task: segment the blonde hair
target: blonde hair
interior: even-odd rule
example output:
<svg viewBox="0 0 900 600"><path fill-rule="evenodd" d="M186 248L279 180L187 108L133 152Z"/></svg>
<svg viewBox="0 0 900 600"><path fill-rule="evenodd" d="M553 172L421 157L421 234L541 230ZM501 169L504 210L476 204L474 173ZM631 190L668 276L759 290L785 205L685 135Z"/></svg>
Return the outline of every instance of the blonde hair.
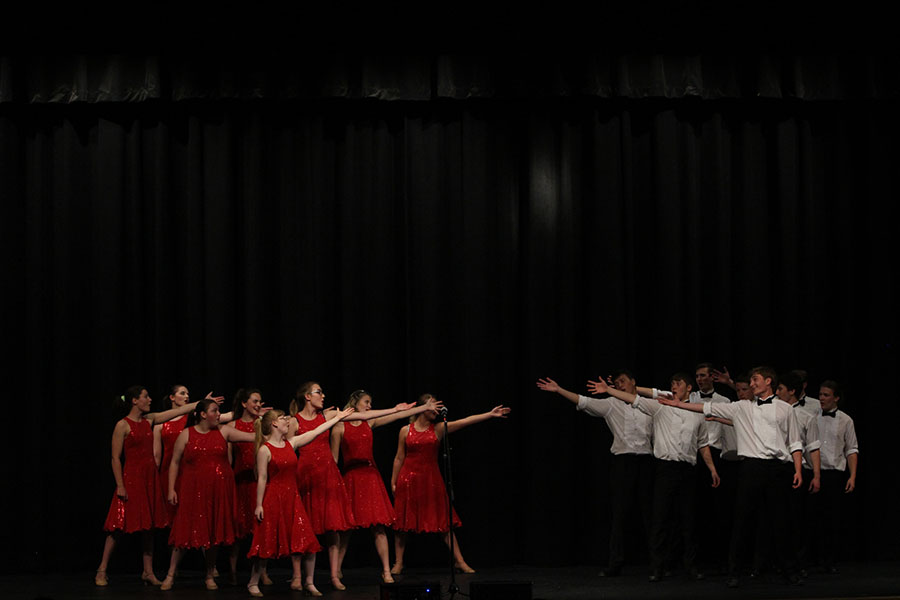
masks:
<svg viewBox="0 0 900 600"><path fill-rule="evenodd" d="M274 422L280 417L285 415L284 411L276 408L265 413L254 422L255 440L254 453L257 453L264 441L264 438L271 435Z"/></svg>
<svg viewBox="0 0 900 600"><path fill-rule="evenodd" d="M351 407L356 408L360 400L365 396L372 396L364 390L360 389L355 391L351 393L345 406L344 409L350 408Z"/></svg>

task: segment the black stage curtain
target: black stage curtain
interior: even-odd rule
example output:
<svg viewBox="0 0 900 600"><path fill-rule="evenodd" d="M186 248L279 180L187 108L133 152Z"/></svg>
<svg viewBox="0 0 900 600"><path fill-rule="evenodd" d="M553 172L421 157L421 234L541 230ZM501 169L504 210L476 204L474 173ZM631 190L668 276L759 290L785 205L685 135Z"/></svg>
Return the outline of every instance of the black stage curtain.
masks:
<svg viewBox="0 0 900 600"><path fill-rule="evenodd" d="M597 99L394 102L362 101L218 101L0 105L0 212L5 306L4 339L11 352L6 403L16 418L7 428L8 495L17 507L6 565L60 568L94 569L102 548L102 524L114 486L109 467L110 401L130 384L147 385L158 409L168 385L185 383L195 397L258 385L267 404L285 408L297 385L312 378L324 385L328 404L342 405L350 391L365 387L382 408L429 391L447 402L452 419L503 404L514 407L510 419L482 424L454 435L454 466L463 550L472 565L602 563L606 556L609 433L602 422L577 413L565 400L536 390L535 379L549 375L574 391L620 364L635 369L640 383L666 387L670 373L709 359L737 371L762 363L810 370L813 390L828 377L848 384L842 407L855 418L861 443L859 486L845 515L848 557L897 557L890 440L898 412L890 397L897 366L896 208L898 111L896 103ZM388 478L399 425L376 432L376 460ZM139 550L117 552L113 569L136 569Z"/></svg>
<svg viewBox="0 0 900 600"><path fill-rule="evenodd" d="M662 52L624 45L611 52L585 49L496 53L394 53L302 51L281 48L183 53L88 53L57 55L11 54L0 57L0 103L132 102L150 100L270 99L275 100L344 98L349 99L417 100L559 97L748 99L757 98L792 98L808 100L900 99L900 55L858 47L851 53L837 51L832 44L824 52L798 43L798 49L775 48L763 53L701 49Z"/></svg>

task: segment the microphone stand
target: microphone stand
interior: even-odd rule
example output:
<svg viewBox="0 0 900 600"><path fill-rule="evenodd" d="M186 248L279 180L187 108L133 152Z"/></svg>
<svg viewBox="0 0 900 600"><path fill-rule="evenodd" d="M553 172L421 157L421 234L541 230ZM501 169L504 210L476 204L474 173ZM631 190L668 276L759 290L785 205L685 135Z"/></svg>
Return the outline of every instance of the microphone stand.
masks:
<svg viewBox="0 0 900 600"><path fill-rule="evenodd" d="M445 408L440 414L444 426L443 449L445 484L447 495L447 504L448 510L447 514L448 524L450 556L450 582L448 590L450 595L450 599L453 600L459 591L455 576L454 551L453 516L453 504L454 498L449 436L447 417L447 412Z"/></svg>

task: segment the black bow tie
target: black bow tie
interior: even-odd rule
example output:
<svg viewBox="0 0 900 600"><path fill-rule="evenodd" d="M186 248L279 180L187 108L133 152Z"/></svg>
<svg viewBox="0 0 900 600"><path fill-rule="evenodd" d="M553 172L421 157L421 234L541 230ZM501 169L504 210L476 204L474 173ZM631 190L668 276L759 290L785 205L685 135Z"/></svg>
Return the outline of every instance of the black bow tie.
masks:
<svg viewBox="0 0 900 600"><path fill-rule="evenodd" d="M827 412L823 411L822 413L822 416L834 418L836 417L836 413L837 411L836 410L831 412Z"/></svg>
<svg viewBox="0 0 900 600"><path fill-rule="evenodd" d="M701 398L712 398L714 394L714 392L707 392L709 393L704 392L700 391L702 392L699 392Z"/></svg>
<svg viewBox="0 0 900 600"><path fill-rule="evenodd" d="M759 406L767 404L771 404L773 399L773 396L771 396L764 400L760 399L757 399L757 405Z"/></svg>
<svg viewBox="0 0 900 600"><path fill-rule="evenodd" d="M801 406L802 408L805 404L805 398L802 398L798 400L797 405Z"/></svg>

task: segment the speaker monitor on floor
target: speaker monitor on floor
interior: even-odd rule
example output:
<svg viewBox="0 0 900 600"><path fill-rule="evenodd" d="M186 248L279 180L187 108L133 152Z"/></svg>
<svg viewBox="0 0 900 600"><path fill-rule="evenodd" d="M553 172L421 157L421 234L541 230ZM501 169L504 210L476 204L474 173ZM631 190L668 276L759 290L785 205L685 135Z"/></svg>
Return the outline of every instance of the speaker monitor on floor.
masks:
<svg viewBox="0 0 900 600"><path fill-rule="evenodd" d="M440 582L405 582L403 583L381 584L380 593L380 600L440 600L441 596Z"/></svg>
<svg viewBox="0 0 900 600"><path fill-rule="evenodd" d="M532 600L532 586L531 582L514 581L483 581L479 582L470 582L469 591L470 600Z"/></svg>

